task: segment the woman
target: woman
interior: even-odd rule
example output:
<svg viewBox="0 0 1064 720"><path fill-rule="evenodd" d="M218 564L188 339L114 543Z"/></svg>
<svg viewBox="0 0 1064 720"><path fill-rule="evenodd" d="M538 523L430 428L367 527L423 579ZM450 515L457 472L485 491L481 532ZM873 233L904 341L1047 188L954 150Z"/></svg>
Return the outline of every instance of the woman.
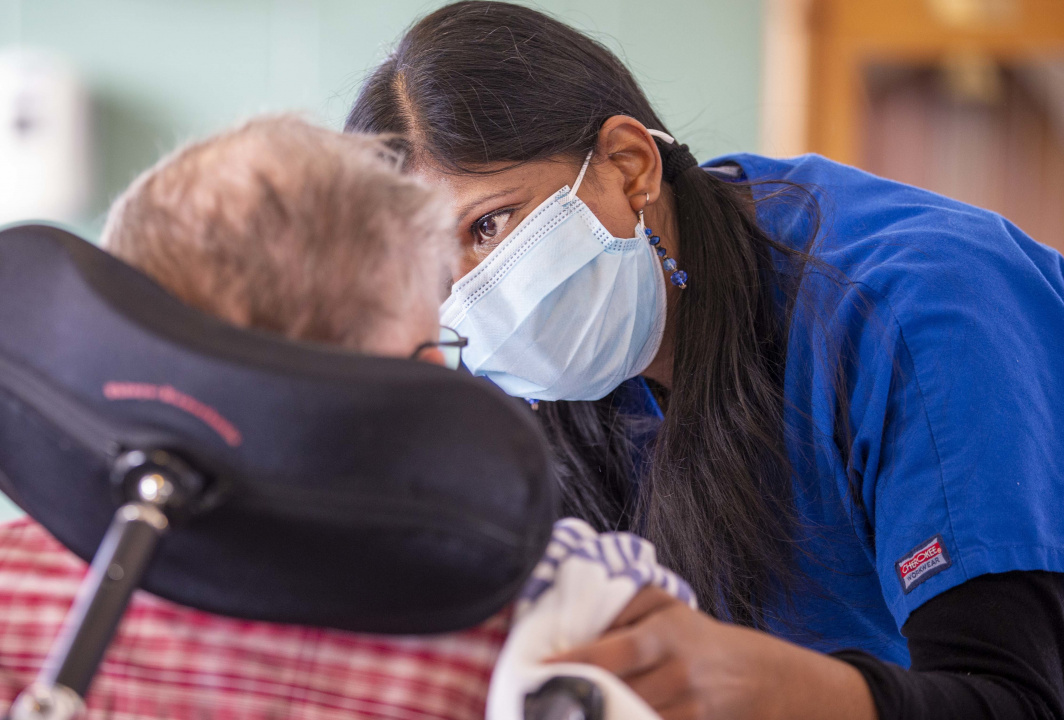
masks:
<svg viewBox="0 0 1064 720"><path fill-rule="evenodd" d="M691 612L657 595L642 595L607 637L564 658L598 664L620 675L665 718L953 718L1064 717L1064 402L1064 260L998 216L812 156L782 161L744 154L699 165L669 134L626 68L601 45L541 13L500 2L449 5L416 23L366 83L349 116L347 129L405 135L414 169L452 192L464 260L441 318L469 337L468 367L536 404L556 447L568 509L603 527L631 526L656 543L665 560L690 580L709 615Z"/></svg>

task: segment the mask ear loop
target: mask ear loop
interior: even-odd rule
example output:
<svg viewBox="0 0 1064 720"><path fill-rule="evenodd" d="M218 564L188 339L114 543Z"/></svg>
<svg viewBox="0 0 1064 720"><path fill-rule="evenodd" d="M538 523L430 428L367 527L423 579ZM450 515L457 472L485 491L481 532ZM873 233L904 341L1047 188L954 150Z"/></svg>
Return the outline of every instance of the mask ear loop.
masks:
<svg viewBox="0 0 1064 720"><path fill-rule="evenodd" d="M566 197L565 204L571 203L573 201L577 198L576 194L584 178L587 171L594 152L594 147L588 153L573 186Z"/></svg>
<svg viewBox="0 0 1064 720"><path fill-rule="evenodd" d="M567 204L578 198L576 194L585 176L594 152L594 147L588 153L573 186L566 197L565 204ZM674 137L662 131L654 129L648 129L647 132L653 137L659 138L670 144L675 144L676 142ZM648 204L649 202L649 193L648 195Z"/></svg>
<svg viewBox="0 0 1064 720"><path fill-rule="evenodd" d="M675 144L676 142L674 137L662 131L654 129L648 129L647 131L652 137L656 137L665 141L670 144Z"/></svg>

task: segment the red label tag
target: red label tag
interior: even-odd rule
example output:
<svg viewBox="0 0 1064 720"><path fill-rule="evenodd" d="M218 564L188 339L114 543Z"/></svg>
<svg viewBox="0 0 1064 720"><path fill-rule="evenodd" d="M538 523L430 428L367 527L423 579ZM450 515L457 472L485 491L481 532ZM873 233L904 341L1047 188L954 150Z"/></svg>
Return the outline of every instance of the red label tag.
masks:
<svg viewBox="0 0 1064 720"><path fill-rule="evenodd" d="M940 534L922 544L896 563L896 567L904 592L908 593L917 585L932 576L950 567L952 562Z"/></svg>
<svg viewBox="0 0 1064 720"><path fill-rule="evenodd" d="M214 408L168 385L159 385L147 383L109 381L103 387L103 396L110 401L129 400L150 401L159 402L179 409L197 418L213 430L231 447L239 447L243 441L241 432Z"/></svg>

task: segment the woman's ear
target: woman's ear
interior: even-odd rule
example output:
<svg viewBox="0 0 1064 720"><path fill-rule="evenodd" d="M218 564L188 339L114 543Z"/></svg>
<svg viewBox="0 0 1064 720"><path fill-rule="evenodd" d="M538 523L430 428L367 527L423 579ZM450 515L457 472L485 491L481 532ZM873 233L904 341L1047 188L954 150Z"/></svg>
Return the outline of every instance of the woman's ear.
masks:
<svg viewBox="0 0 1064 720"><path fill-rule="evenodd" d="M637 212L660 196L663 164L660 153L656 143L643 124L629 116L615 115L606 120L600 129L596 149L613 167L623 177L624 189L633 210Z"/></svg>

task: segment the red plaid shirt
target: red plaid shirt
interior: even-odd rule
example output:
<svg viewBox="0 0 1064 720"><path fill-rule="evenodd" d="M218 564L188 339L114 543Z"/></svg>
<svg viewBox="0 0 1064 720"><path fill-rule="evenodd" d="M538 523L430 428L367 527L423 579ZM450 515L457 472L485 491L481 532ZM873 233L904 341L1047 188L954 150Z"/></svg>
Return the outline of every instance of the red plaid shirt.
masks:
<svg viewBox="0 0 1064 720"><path fill-rule="evenodd" d="M89 719L166 718L170 720L317 718L356 718L482 720L490 675L508 630L508 613L503 613L468 631L438 636L375 636L304 627L235 620L189 609L137 591L100 669L87 699ZM34 522L22 520L0 526L0 711L4 708L35 678L71 604L87 567Z"/></svg>

